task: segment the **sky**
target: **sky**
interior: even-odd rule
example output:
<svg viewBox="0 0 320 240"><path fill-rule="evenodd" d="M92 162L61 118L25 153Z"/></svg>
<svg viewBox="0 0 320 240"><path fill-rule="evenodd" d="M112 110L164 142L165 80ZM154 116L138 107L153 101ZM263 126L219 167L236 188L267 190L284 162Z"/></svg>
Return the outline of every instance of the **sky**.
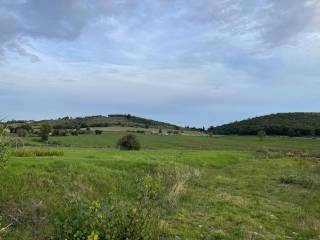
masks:
<svg viewBox="0 0 320 240"><path fill-rule="evenodd" d="M320 92L320 0L54 0L0 0L0 113L8 119L43 119L70 116L104 115L118 113L125 113L165 121L184 126L211 126L260 115L279 112L319 112Z"/></svg>

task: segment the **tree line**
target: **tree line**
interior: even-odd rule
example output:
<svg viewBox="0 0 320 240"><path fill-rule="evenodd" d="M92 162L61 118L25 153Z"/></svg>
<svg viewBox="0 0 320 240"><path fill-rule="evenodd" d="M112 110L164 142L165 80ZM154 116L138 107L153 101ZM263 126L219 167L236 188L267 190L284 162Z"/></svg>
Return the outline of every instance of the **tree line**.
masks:
<svg viewBox="0 0 320 240"><path fill-rule="evenodd" d="M291 137L310 136L320 136L320 113L279 113L245 120L215 127L211 127L207 130L212 134L231 135L257 135L259 131L264 131L268 135L291 136Z"/></svg>

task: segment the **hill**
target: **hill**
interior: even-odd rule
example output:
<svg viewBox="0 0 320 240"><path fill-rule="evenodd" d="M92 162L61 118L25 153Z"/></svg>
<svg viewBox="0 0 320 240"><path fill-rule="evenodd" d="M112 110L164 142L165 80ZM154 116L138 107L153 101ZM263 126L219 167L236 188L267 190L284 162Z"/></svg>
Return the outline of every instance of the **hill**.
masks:
<svg viewBox="0 0 320 240"><path fill-rule="evenodd" d="M181 127L168 123L153 120L139 117L128 114L112 114L114 115L102 116L103 115L80 117L73 118L69 117L66 117L55 119L36 121L26 121L22 120L16 121L8 121L7 124L12 127L18 127L28 125L34 128L38 128L41 124L48 123L54 128L59 129L72 129L92 127L99 127L120 126L124 127L155 128L178 129Z"/></svg>
<svg viewBox="0 0 320 240"><path fill-rule="evenodd" d="M316 135L320 136L320 113L277 113L253 118L241 121L237 121L229 124L225 124L220 126L215 127L211 127L207 130L214 134L218 134L229 135L233 134L246 135L256 135L258 131L263 130L269 135L297 136L309 136Z"/></svg>

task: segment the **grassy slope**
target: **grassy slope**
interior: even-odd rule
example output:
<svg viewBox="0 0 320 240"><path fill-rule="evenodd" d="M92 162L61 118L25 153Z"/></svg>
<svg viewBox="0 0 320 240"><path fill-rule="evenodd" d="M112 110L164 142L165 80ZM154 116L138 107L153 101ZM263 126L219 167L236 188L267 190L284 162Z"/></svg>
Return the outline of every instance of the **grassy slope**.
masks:
<svg viewBox="0 0 320 240"><path fill-rule="evenodd" d="M182 239L201 239L201 236L206 236L210 239L285 239L289 236L293 239L315 239L320 230L319 180L320 168L319 160L313 159L296 160L292 158L270 159L257 159L252 152L242 151L204 151L158 150L134 152L120 152L115 150L91 149L70 149L65 151L65 157L12 158L6 172L0 176L1 187L0 196L0 212L6 216L12 216L18 219L17 225L11 229L6 239L45 239L50 233L50 214L57 208L62 207L64 197L76 194L89 199L99 199L107 197L109 192L131 202L135 195L136 189L135 180L137 176L143 175L147 172L153 173L160 169L188 169L197 170L200 174L189 181L177 202L176 209L164 213L163 218L168 225L168 231L173 236L178 236ZM313 183L312 187L296 184L282 184L279 180L281 176L286 176L296 174L303 178L311 179Z"/></svg>

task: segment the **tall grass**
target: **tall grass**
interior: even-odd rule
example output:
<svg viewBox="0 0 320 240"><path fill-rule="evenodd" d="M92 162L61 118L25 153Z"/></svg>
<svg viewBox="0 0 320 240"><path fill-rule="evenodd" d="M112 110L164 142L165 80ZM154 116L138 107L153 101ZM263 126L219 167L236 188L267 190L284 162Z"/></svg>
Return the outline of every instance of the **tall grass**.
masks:
<svg viewBox="0 0 320 240"><path fill-rule="evenodd" d="M23 149L18 149L12 152L12 155L16 157L36 157L53 156L63 156L64 154L63 150L61 150L45 148L21 148Z"/></svg>

